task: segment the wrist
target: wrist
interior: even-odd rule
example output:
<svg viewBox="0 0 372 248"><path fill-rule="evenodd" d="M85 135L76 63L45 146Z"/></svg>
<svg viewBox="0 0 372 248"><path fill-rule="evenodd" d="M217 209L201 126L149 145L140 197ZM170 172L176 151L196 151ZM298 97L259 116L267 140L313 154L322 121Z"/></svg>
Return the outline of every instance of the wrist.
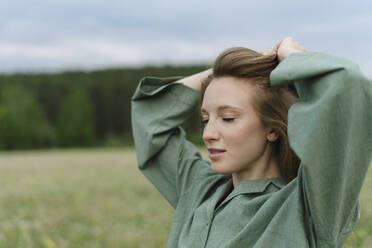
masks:
<svg viewBox="0 0 372 248"><path fill-rule="evenodd" d="M281 61L285 59L291 55L292 54L296 53L300 53L304 52L303 50L293 49L289 50L284 56L279 56L279 60Z"/></svg>

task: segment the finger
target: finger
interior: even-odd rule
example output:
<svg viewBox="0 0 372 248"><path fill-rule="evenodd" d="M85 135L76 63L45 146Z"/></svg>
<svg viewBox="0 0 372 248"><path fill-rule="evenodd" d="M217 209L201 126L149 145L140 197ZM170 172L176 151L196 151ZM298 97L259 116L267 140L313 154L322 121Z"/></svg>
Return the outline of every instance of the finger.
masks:
<svg viewBox="0 0 372 248"><path fill-rule="evenodd" d="M273 51L274 53L278 53L279 48L281 43L278 43L274 46Z"/></svg>
<svg viewBox="0 0 372 248"><path fill-rule="evenodd" d="M276 54L280 46L284 39L283 39L277 43L276 44L273 49L273 52L274 50Z"/></svg>

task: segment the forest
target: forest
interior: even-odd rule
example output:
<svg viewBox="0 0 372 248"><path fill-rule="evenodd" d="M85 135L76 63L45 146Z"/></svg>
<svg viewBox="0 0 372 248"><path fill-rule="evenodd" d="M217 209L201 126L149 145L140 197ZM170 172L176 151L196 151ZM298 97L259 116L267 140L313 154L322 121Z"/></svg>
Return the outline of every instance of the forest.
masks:
<svg viewBox="0 0 372 248"><path fill-rule="evenodd" d="M190 65L188 66L147 66L139 68L116 68L88 71L67 71L55 73L21 73L0 75L0 150L16 150L69 147L94 147L117 146L129 146L133 144L131 132L130 107L130 100L140 80L146 76L164 77L175 76L184 77L209 68L204 65ZM187 132L189 139L196 143L201 144L199 113L195 110L195 114L182 126Z"/></svg>

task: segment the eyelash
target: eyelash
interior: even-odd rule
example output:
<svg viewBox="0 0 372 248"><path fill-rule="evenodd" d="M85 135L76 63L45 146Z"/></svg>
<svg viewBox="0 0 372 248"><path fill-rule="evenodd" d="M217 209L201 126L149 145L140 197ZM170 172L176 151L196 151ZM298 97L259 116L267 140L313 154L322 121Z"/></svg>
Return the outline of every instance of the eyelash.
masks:
<svg viewBox="0 0 372 248"><path fill-rule="evenodd" d="M229 122L233 122L235 118L222 118L224 121ZM204 127L208 121L208 119L204 120L202 120L201 123L202 126Z"/></svg>

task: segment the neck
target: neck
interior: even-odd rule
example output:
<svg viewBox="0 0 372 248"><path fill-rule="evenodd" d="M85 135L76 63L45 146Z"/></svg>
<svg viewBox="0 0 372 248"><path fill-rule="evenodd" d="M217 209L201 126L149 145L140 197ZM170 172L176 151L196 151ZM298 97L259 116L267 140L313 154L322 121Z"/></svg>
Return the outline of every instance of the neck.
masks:
<svg viewBox="0 0 372 248"><path fill-rule="evenodd" d="M272 152L273 144L267 141L263 154L259 158L249 165L243 170L232 174L232 177L234 188L238 186L241 181L247 180L251 180L266 179L271 178L282 177L279 170L279 166L277 160L274 156Z"/></svg>

